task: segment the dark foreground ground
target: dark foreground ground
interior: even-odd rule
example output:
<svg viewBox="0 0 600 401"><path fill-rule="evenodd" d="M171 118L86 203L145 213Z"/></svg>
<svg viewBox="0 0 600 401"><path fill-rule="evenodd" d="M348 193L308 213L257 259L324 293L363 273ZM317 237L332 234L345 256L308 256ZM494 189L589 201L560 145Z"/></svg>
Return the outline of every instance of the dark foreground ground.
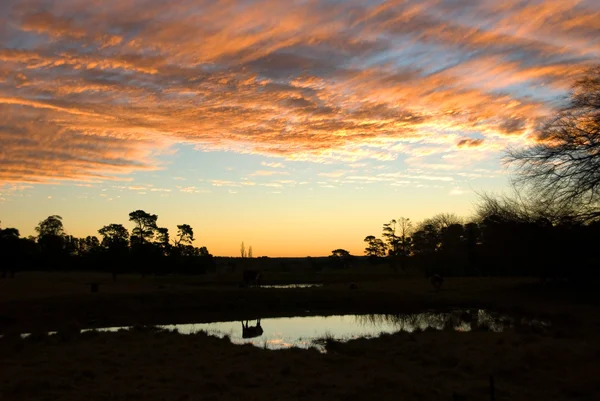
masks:
<svg viewBox="0 0 600 401"><path fill-rule="evenodd" d="M424 279L378 276L360 277L349 274L346 281L343 276L322 276L323 288L290 290L240 289L228 278L150 278L124 277L114 282L102 276L31 274L0 282L0 332L6 335L0 342L0 400L133 400L217 400L313 399L489 400L489 376L495 377L495 400L600 400L599 363L600 357L598 303L592 290L561 285L542 285L535 280L507 279L448 279L442 292L435 293ZM75 334L79 327L194 322L306 314L379 313L416 312L431 308L449 308L458 306L481 307L517 315L550 319L553 325L547 329L524 328L506 333L476 332L472 333L436 332L401 333L375 339L329 344L327 354L303 350L270 351L250 346L235 346L224 340L202 335L184 336L176 333L139 330L129 332ZM91 294L85 283L102 280L99 294ZM18 332L33 332L31 339L18 339ZM45 330L59 330L59 335L47 337L42 334ZM349 290L349 280L357 282L359 289ZM286 281L284 275L272 279Z"/></svg>

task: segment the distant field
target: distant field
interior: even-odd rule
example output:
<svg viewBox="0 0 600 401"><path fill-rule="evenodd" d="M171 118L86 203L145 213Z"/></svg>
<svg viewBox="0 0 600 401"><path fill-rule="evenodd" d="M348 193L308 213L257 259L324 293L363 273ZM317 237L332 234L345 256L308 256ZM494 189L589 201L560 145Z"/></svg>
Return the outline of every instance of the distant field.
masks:
<svg viewBox="0 0 600 401"><path fill-rule="evenodd" d="M0 332L39 329L56 329L66 325L76 324L82 327L94 327L114 325L173 323L305 314L364 313L392 313L418 311L429 308L445 308L458 306L481 307L537 314L566 314L582 294L575 291L557 289L540 285L539 280L522 278L447 278L440 292L435 292L429 281L422 277L407 277L385 269L366 271L350 270L312 273L268 272L265 283L324 283L320 288L289 289L239 288L240 273L211 274L199 276L166 276L142 278L136 275L121 275L114 282L109 274L85 273L45 273L29 272L19 274L16 279L0 279ZM90 287L91 282L99 283L99 293L91 293ZM352 281L359 289L349 289Z"/></svg>

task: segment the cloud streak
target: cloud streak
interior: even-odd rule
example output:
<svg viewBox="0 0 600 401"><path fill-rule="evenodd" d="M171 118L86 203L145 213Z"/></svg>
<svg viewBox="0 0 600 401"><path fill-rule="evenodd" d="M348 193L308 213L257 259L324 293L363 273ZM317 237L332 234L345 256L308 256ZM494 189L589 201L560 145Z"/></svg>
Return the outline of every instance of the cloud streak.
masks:
<svg viewBox="0 0 600 401"><path fill-rule="evenodd" d="M556 105L556 99L583 70L600 55L600 7L596 2L579 0L517 1L390 1L385 3L321 1L291 3L272 0L211 2L203 1L109 0L91 5L85 0L5 0L0 9L0 89L0 182L45 182L59 180L102 180L122 177L136 171L162 168L156 157L176 143L191 143L202 151L230 151L317 162L341 161L352 163L365 159L392 160L402 153L418 158L441 147L453 147L455 151L497 151L510 141L527 136ZM282 167L276 162L265 167Z"/></svg>

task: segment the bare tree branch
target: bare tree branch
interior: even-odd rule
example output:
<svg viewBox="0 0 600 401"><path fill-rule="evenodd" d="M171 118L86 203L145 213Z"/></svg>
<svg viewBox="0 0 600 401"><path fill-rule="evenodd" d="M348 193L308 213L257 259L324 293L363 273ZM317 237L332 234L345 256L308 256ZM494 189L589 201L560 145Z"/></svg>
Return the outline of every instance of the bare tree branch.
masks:
<svg viewBox="0 0 600 401"><path fill-rule="evenodd" d="M538 135L536 144L524 149L512 149L508 151L507 162L516 165L519 176L514 183L527 187L530 192L535 194L541 202L555 204L555 208L574 211L578 216L585 216L589 219L597 219L600 211L600 66L592 69L574 85L569 104L543 125Z"/></svg>

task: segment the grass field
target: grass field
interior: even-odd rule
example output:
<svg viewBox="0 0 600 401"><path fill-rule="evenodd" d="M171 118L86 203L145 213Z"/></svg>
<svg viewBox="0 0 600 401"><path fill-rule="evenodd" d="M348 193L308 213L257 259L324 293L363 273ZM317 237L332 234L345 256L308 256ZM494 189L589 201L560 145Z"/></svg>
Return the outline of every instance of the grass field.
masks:
<svg viewBox="0 0 600 401"><path fill-rule="evenodd" d="M600 400L600 383L596 380L598 372L600 322L595 292L563 286L540 285L539 280L502 278L449 278L438 294L424 278L397 276L384 269L366 274L359 271L303 274L271 273L271 283L302 282L323 282L320 288L282 290L237 287L238 276L230 274L189 277L155 277L123 276L112 282L109 276L84 273L23 273L13 280L0 280L0 332L6 335L0 342L0 365L5 373L0 379L0 400L37 399L96 400L297 399L330 399L489 400L489 375L494 376L496 400ZM78 328L124 325L196 322L310 314L417 312L432 308L461 307L479 307L505 312L514 316L543 317L553 322L548 330L521 329L515 332L493 333L420 332L411 334L404 333L345 343L329 342L327 354L303 350L270 351L250 346L240 346L201 334L185 336L176 333L139 330L130 332L77 334ZM100 282L100 293L90 293L89 282ZM18 339L19 332L35 332L31 339ZM45 330L60 330L57 336L43 336ZM356 282L359 289L350 290L349 282Z"/></svg>

